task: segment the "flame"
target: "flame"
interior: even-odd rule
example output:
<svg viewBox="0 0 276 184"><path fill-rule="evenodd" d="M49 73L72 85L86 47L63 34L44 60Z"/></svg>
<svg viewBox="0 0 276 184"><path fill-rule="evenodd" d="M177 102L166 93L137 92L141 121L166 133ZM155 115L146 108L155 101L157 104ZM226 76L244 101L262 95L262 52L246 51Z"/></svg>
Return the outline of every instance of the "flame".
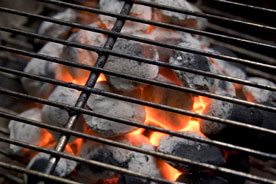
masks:
<svg viewBox="0 0 276 184"><path fill-rule="evenodd" d="M83 140L82 138L77 138L77 139L70 143L66 145L65 149L67 152L72 154L73 155L79 155L81 148L82 148Z"/></svg>
<svg viewBox="0 0 276 184"><path fill-rule="evenodd" d="M163 178L168 180L171 181L176 181L176 179L183 173L174 168L164 161L163 161L160 159L158 159L157 162L158 167L161 173Z"/></svg>

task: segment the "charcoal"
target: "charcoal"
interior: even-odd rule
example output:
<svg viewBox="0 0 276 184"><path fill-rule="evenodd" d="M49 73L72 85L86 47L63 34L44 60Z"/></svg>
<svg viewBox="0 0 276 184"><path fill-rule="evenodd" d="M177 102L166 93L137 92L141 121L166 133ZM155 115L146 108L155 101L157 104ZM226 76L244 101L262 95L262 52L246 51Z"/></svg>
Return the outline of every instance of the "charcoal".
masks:
<svg viewBox="0 0 276 184"><path fill-rule="evenodd" d="M263 116L261 112L257 109L252 107L248 107L243 105L231 103L229 102L212 99L212 100L206 110L205 114L221 118L240 122L251 125L261 126L263 120ZM245 128L223 124L207 120L201 120L201 130L203 134L210 138L235 144L247 146L255 142L251 140L253 140L256 136L256 132L249 130ZM234 98L234 97L228 94L224 95Z"/></svg>
<svg viewBox="0 0 276 184"><path fill-rule="evenodd" d="M218 166L222 166L225 164L225 160L221 151L220 148L208 144L197 142L195 141L182 138L170 136L166 136L166 137L161 138L160 143L158 147L158 151L176 156L177 156L195 161L211 164ZM168 163L177 169L184 172L186 171L194 173L197 173L202 172L203 169L196 166L194 166L182 163L177 163L169 161L167 161ZM194 137L203 138L202 136L196 133L192 132L182 132L183 135L186 135Z"/></svg>
<svg viewBox="0 0 276 184"><path fill-rule="evenodd" d="M246 79L247 77L246 73L245 72L245 68L242 64L238 64L231 62L219 59L213 58L212 59L212 60L214 64L217 68L219 70L225 74L225 75L236 78L241 79ZM212 48L207 48L206 50L210 52L218 54L222 54L227 55L233 57L239 57L230 51L226 50L222 48L217 50L213 50ZM218 52L221 51L222 53Z"/></svg>
<svg viewBox="0 0 276 184"><path fill-rule="evenodd" d="M156 9L154 9L154 12L158 14L154 16L157 17L153 20L159 21L160 17L162 22L179 25L191 27L198 29L202 29L206 27L207 21L208 20L204 19L189 15L172 11ZM198 12L200 10L199 9L189 3L185 0L152 0L154 3L163 5L177 8L181 8L181 9L194 12Z"/></svg>
<svg viewBox="0 0 276 184"><path fill-rule="evenodd" d="M74 47L66 46L65 46L62 53L62 58L69 61L88 65L93 66L94 66L99 55L95 52L94 52L87 50ZM96 46L100 46L100 47L104 46L105 40L106 42L106 37L102 34L90 31L85 30L81 30L71 35L68 39L68 41L86 45ZM78 79L83 79L83 78L88 76L90 72L86 70L79 69L75 67L68 67L69 71L73 78ZM93 27L96 27L100 24L98 23L94 23L89 26Z"/></svg>
<svg viewBox="0 0 276 184"><path fill-rule="evenodd" d="M195 69L208 72L215 73L217 72L215 68L212 64L207 57L185 52L179 51L175 51L172 55L169 60L170 64L182 67L187 67L193 69ZM218 80L209 77L178 70L174 70L175 73L179 79L182 84L187 87L195 89L200 90L211 92L214 92L217 88L218 84ZM196 40L194 39L196 41L183 42L179 44L178 45L178 46L183 47L195 48L199 49L201 45L198 45Z"/></svg>
<svg viewBox="0 0 276 184"><path fill-rule="evenodd" d="M72 28L68 26L63 26L59 24L51 23L53 22L43 21L38 30L38 34L47 36L55 38L60 38L65 39L66 37L69 33ZM71 23L76 21L77 17L76 12L73 10L68 8L65 11L57 13L56 15L52 16L52 18Z"/></svg>
<svg viewBox="0 0 276 184"><path fill-rule="evenodd" d="M176 181L181 183L190 184L229 184L231 183L224 178L210 174L206 172L205 173L195 174L187 174L189 175L184 174L180 175L177 179Z"/></svg>
<svg viewBox="0 0 276 184"><path fill-rule="evenodd" d="M148 181L146 181L138 177L136 177L128 175L120 175L118 182L118 184L150 184L150 182Z"/></svg>
<svg viewBox="0 0 276 184"><path fill-rule="evenodd" d="M158 71L158 66L152 65L137 61L118 57L110 56L104 68L111 71L123 74L126 74L142 78L150 79L154 79L157 75ZM158 54L156 50L153 46L137 43L133 41L123 39L119 39L115 44L113 50L117 52L133 56L142 57L158 60ZM111 76L107 75L107 79L114 88L120 91L131 91L145 85L145 84L140 83L129 80Z"/></svg>
<svg viewBox="0 0 276 184"><path fill-rule="evenodd" d="M219 80L218 87L217 91L215 92L219 94L224 93L234 96L236 96L236 90L232 82L228 82L223 80Z"/></svg>
<svg viewBox="0 0 276 184"><path fill-rule="evenodd" d="M18 121L12 120L11 120L9 124L9 126L10 138L13 139L31 144L38 145L43 134L42 128L24 123ZM20 117L27 118L36 121L41 122L41 110L37 108L32 108L19 114ZM11 144L10 148L14 153L18 153L20 154L23 148L19 146Z"/></svg>
<svg viewBox="0 0 276 184"><path fill-rule="evenodd" d="M54 79L58 79L60 74L61 66L60 64L54 63L47 61L35 58L31 59L25 68L24 71L25 72L36 75L50 78ZM54 85L36 80L31 79L27 78L22 78L21 80L23 87L28 93L28 94L40 97L46 98L50 94L54 87ZM48 42L39 52L39 54L47 55L53 57L60 57L62 50L63 46L59 44Z"/></svg>
<svg viewBox="0 0 276 184"><path fill-rule="evenodd" d="M62 177L66 177L72 173L76 167L77 166L77 162L67 159L61 158L58 163L53 173L54 176ZM45 172L45 170L48 164L48 160L50 157L50 155L45 153L43 153L41 152L30 161L27 167L29 169L41 172ZM30 184L37 184L40 180L41 182L41 178L34 176L28 175L30 176L24 175L25 183ZM53 182L51 181L45 181L45 183L49 184Z"/></svg>
<svg viewBox="0 0 276 184"><path fill-rule="evenodd" d="M260 103L270 103L276 106L276 93L272 91L259 88L252 87L250 86L245 86L244 84L243 89L243 91L248 101ZM252 78L248 78L247 80L261 84L267 85L270 86L275 87L275 84L272 82L268 80L256 77L250 77Z"/></svg>
<svg viewBox="0 0 276 184"><path fill-rule="evenodd" d="M150 86L146 86L143 90L143 99L152 102L177 108L187 110L192 110L193 108L193 97L191 94L176 90L161 87L154 85L148 85ZM151 110L151 114L153 117L153 114L160 119L164 120L164 122L173 122L172 126L176 128L183 127L184 123L189 121L190 117L179 114L174 113L156 109L157 108L150 108ZM160 81L166 83L172 83L170 80L163 76L159 74L158 75L155 79L155 80Z"/></svg>
<svg viewBox="0 0 276 184"><path fill-rule="evenodd" d="M249 163L249 159L248 155L247 155L243 153L235 153L231 154L231 153L227 155L226 163L225 167L230 169L247 173L249 173L250 166ZM240 184L244 184L245 183L245 179L238 176L233 177L233 175L226 174L222 174L222 177L226 178L229 182L230 183Z"/></svg>
<svg viewBox="0 0 276 184"><path fill-rule="evenodd" d="M52 106L46 105L42 108L42 122L48 124L57 126L62 127L64 127L67 122L69 115L67 111L63 109ZM48 99L48 100L56 102L63 103L69 105L75 105L76 102L80 94L80 92L76 90L68 88L61 86L59 86L55 88L55 89L51 94ZM80 117L77 122L75 127L74 130L83 132L82 131L83 129L82 118ZM58 140L60 133L54 132L55 131L50 131L56 140ZM72 141L76 138L71 136L70 141Z"/></svg>
<svg viewBox="0 0 276 184"><path fill-rule="evenodd" d="M86 107L89 109L99 113L102 113L120 118L126 119L140 123L143 123L145 119L145 107L131 103L102 96L101 95L91 94ZM95 117L88 115L84 115L84 120L85 118L86 123L94 132L99 134L104 137L115 137L123 135L128 133L138 128L135 127L108 120ZM110 92L112 90L108 84L103 82L101 82L96 84L96 88Z"/></svg>
<svg viewBox="0 0 276 184"><path fill-rule="evenodd" d="M124 3L124 1L118 0L100 0L99 3L99 8L102 10L114 13L120 13ZM134 4L132 9L131 10L130 15L133 16L148 20L151 20L152 16L152 11L150 7L136 4ZM124 33L132 34L142 32L147 32L149 25L130 21L126 21L125 25L122 30L123 34ZM108 29L112 28L116 20L116 18L108 16L102 15L98 16L100 17L101 21L105 24Z"/></svg>

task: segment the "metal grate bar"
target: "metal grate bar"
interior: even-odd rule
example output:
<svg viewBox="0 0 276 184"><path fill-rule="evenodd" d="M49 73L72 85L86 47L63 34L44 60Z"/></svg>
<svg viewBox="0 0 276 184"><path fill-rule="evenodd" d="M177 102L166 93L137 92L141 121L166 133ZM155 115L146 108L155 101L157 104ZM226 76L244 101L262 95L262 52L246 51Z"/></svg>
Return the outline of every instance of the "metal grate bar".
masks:
<svg viewBox="0 0 276 184"><path fill-rule="evenodd" d="M49 61L64 64L71 66L75 66L82 69L95 71L101 73L118 77L144 83L177 90L194 94L207 97L221 100L239 104L257 108L269 111L276 112L276 108L274 107L269 106L255 103L246 101L245 100L237 99L230 97L219 95L190 88L179 86L178 85L161 82L155 80L139 78L131 75L123 74L118 73L103 69L82 64L75 63L57 58L51 57L44 55L27 52L28 56L32 55L34 57L43 59ZM8 69L4 67L0 67L0 70L7 73L11 73L22 76L26 74L26 73L10 69ZM0 49L9 50L2 46L0 46ZM37 76L33 75L29 75L30 78L34 78ZM22 51L24 52L16 52L22 54L20 53L26 54L26 52ZM270 87L275 89L275 87Z"/></svg>
<svg viewBox="0 0 276 184"><path fill-rule="evenodd" d="M180 50L180 51L192 53L210 57L229 61L237 63L246 64L273 70L276 70L276 66L260 63L255 61L228 56L204 51L197 49L193 49L186 47L181 47L169 44L167 44L139 37L126 35L111 31L107 31L109 35L115 36L140 42L159 46L171 49ZM3 31L11 33L19 34L34 37L40 39L71 46L76 47L82 48L91 50L87 48L93 48L93 46L88 46L85 48L83 44L73 43L75 42L70 42L65 40L57 39L37 34L14 29L0 26L0 30ZM104 34L106 33L106 30L90 27L86 27L91 31L100 32Z"/></svg>
<svg viewBox="0 0 276 184"><path fill-rule="evenodd" d="M60 152L64 150L67 143L68 143L69 139L70 136L66 135L67 134L62 134L57 142L56 146L55 147L55 151L59 151ZM59 158L54 156L51 156L48 163L45 173L49 174L53 172L54 172L56 166L59 160ZM85 91L82 91L75 105L77 107L84 107L90 95L90 93ZM65 126L68 129L72 129L76 123L77 119L78 119L80 114L75 112L71 112L68 120ZM85 85L87 87L91 87L93 88L99 76L99 73L95 72L91 72L89 77ZM103 68L108 58L108 54L99 54L99 56L96 62L95 67ZM109 36L104 46L105 49L112 49L116 41L117 37L115 36ZM116 32L120 32L126 20L122 19L117 19L112 30L112 31ZM133 3L129 2L125 2L123 7L120 13L123 14L129 14L132 7Z"/></svg>
<svg viewBox="0 0 276 184"><path fill-rule="evenodd" d="M245 8L255 10L262 11L266 13L269 13L276 14L276 10L272 9L265 8L251 5L241 3L225 0L213 0L213 1L222 3L230 5L232 5Z"/></svg>

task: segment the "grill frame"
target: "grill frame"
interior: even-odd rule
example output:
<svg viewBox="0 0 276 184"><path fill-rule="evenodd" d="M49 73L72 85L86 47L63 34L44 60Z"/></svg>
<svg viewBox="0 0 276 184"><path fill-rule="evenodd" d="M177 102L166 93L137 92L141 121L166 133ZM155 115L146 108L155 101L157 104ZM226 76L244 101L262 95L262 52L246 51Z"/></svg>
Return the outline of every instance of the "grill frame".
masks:
<svg viewBox="0 0 276 184"><path fill-rule="evenodd" d="M88 94L93 93L145 105L152 105L161 109L179 113L186 112L175 108L170 108L152 103L148 103L128 97L123 98L122 96L101 91L93 88L100 72L101 73L112 74L119 77L131 78L137 81L148 82L151 84L178 90L193 92L202 96L208 96L213 98L242 104L274 112L276 112L276 108L266 106L241 100L237 100L217 95L199 92L199 91L145 79L141 79L131 76L113 73L104 69L100 69L103 65L93 67L85 65L72 63L72 62L59 59L18 49L8 48L10 47L0 46L0 49L28 56L36 57L42 59L53 62L70 65L81 68L93 71L90 79L84 87L74 84L29 74L2 67L0 67L0 71L8 73L12 73L17 75L55 84L62 85L82 91L84 95L80 95L80 105L74 106L62 106L68 111L77 113L84 113L88 110L83 109ZM118 33L122 27L125 20L130 20L141 21L126 15L116 14L117 19L120 25L111 31L97 29L77 24L70 24L42 16L33 15L22 12L4 8L0 8L0 11L5 11L11 13L25 16L29 16L60 24L92 31L108 34L111 41L103 48L76 44L64 41L13 29L6 28L1 26L0 30L32 36L42 39L89 50L96 51L100 56L97 63L106 61L109 54L121 57L124 55L110 51L115 42L116 37L120 37L151 44L207 56L235 62L251 64L261 67L268 68L275 70L275 66L260 63L245 59L235 58L187 48L181 48L170 45L131 36L126 36ZM77 116L74 114L65 128L45 125L45 128L54 128L64 130L65 136L58 141L58 145L54 151L48 150L44 148L39 151L51 153L52 157L50 164L45 174L13 166L0 162L0 166L34 175L62 182L67 179L56 178L49 175L54 169L59 157L72 158L77 159L72 156L62 153L68 139L67 135L74 135L75 131L70 130L75 121ZM253 181L257 181L263 183L276 183L274 181L258 177L245 173L201 163L197 165L205 167L209 169L242 177ZM245 80L237 79L221 75L211 74L207 72L193 71L187 68L186 71L202 74L216 78L247 85L276 91L276 87L258 84ZM50 105L59 105L55 102L51 103L50 101L15 92L0 88L0 93L31 100ZM242 123L221 120L220 123L230 123L241 126L276 135L276 131L247 125L247 127ZM13 140L0 137L0 140L30 148L38 151L39 147L33 146ZM274 49L276 49L276 46L251 42L244 39L233 39L239 42L249 43L258 46ZM192 138L175 133L172 131L164 131L158 127L154 130L177 136L192 139ZM177 161L189 163L197 163L190 160L177 157L163 157L167 159L173 158ZM225 144L233 149L237 149L241 151L250 151L250 149L229 144ZM141 175L137 176L155 181L165 183L172 183L167 181ZM181 31L189 31L193 33L201 34L206 36L206 32L182 28ZM263 156L276 160L276 154L265 154L260 152L258 153ZM9 117L10 120L16 116L7 113L0 112L0 117ZM136 58L134 59L144 62L146 61L152 64L156 64L156 61L147 59ZM125 173L136 176L137 174L117 167L118 172L126 171ZM207 116L191 112L192 117L206 118ZM210 15L201 13L199 15L193 14L196 16L204 16L210 18L217 18ZM27 123L34 123L34 121L27 121L22 118L16 117L20 121ZM146 5L148 2L134 1L134 3ZM169 26L150 21L147 22L156 25ZM58 1L52 0L43 0L46 2L56 3ZM156 152L154 156L165 156L163 154ZM148 154L151 152L138 148L135 150L144 151ZM205 141L209 143L217 143L218 141ZM126 1L125 4L132 4L132 1ZM179 29L176 25L169 28ZM141 125L141 127L148 128L151 126ZM252 150L251 155L259 152ZM124 148L129 149L132 147L125 145ZM249 22L242 22L247 24L253 26ZM90 112L90 115L97 115ZM159 66L163 65L160 61ZM275 31L276 27L271 30ZM232 37L224 37L228 39ZM81 132L78 136L82 136ZM267 30L267 27L262 28ZM165 8L161 6L158 8ZM129 9L124 11L131 11ZM183 12L188 14L189 12ZM91 136L85 138L91 138Z"/></svg>

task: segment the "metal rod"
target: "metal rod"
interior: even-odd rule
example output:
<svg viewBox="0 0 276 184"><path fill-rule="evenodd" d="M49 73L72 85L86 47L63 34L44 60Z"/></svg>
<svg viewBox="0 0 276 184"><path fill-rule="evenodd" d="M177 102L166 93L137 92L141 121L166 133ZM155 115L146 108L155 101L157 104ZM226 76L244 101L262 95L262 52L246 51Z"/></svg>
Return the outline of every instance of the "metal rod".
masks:
<svg viewBox="0 0 276 184"><path fill-rule="evenodd" d="M6 178L5 179L10 181L11 182L13 183L11 184L24 184L24 183L23 179L22 179L10 174L7 172L4 173L2 170L0 173L0 177Z"/></svg>
<svg viewBox="0 0 276 184"><path fill-rule="evenodd" d="M163 133L174 136L203 143L221 147L242 152L256 156L260 156L260 157L269 159L276 160L276 155L274 154L264 152L231 144L218 141L199 137L195 137L188 135L181 134L180 132L173 131L149 125L147 125L127 120L100 113L97 113L90 110L72 107L65 104L52 104L55 102L48 101L47 103L53 106L57 106L64 109L69 108L70 110L74 110L79 112L85 114L105 119L119 123L146 129ZM56 126L43 123L25 118L19 116L15 116L5 112L0 112L0 117L6 118L32 125L54 131L78 137L105 144L125 149L130 150L135 150L136 147L129 146L129 145L108 139L83 133L76 131Z"/></svg>
<svg viewBox="0 0 276 184"><path fill-rule="evenodd" d="M171 49L180 50L180 51L192 53L215 58L229 61L237 63L252 65L259 67L268 68L272 70L276 70L276 66L260 63L250 60L233 57L204 51L198 49L194 49L186 47L181 47L169 44L159 42L149 39L141 38L139 37L126 35L111 31L107 31L111 33L108 35L112 35L114 36L137 41L145 43L159 46ZM74 47L82 48L84 49L91 50L96 47L75 43L77 42L72 42L65 40L54 38L33 33L26 32L15 29L0 26L0 31L10 32L27 36L30 36L36 38L66 45ZM106 32L106 30L101 30L103 31L98 31L101 32ZM95 28L89 27L93 29Z"/></svg>
<svg viewBox="0 0 276 184"><path fill-rule="evenodd" d="M207 97L239 104L248 106L265 110L269 111L276 112L276 108L274 107L269 106L246 101L245 100L237 99L230 97L225 96L197 90L195 89L179 86L178 85L161 82L154 80L141 78L130 75L115 73L117 72L112 72L108 70L105 70L100 68L83 65L81 63L82 68L87 69L88 66L90 71L92 71L109 75L111 75L122 78L144 83L158 86L181 91L190 93L201 96L205 96ZM46 77L29 74L28 73L2 67L0 67L0 71L25 77L37 80L56 84L60 85L64 85L69 84L58 80L52 79ZM83 87L78 85L74 86L70 85L66 87L74 88L80 90L85 90ZM94 92L90 91L88 91L92 93ZM47 57L48 59L51 57ZM69 64L73 64L72 62Z"/></svg>
<svg viewBox="0 0 276 184"><path fill-rule="evenodd" d="M32 170L21 167L8 163L7 163L0 161L0 167L10 170L12 170L20 173L24 173L30 175L39 177L45 179L60 183L69 184L79 184L81 183L77 182L67 179L51 175L45 174L44 173ZM1 140L3 140L1 136L0 139Z"/></svg>
<svg viewBox="0 0 276 184"><path fill-rule="evenodd" d="M126 174L138 177L152 181L169 184L178 182L171 182L167 180L136 172L127 169L97 161L93 160L88 160L80 157L67 154L53 150L48 150L50 149L43 148L16 140L8 138L0 137L0 141L2 141L19 146L21 146L38 151L51 154L57 156L55 157L60 157L91 165L94 165L99 167L117 172ZM184 158L177 157L172 155L165 154L160 152L148 150L137 147L134 148L139 151L148 155L151 155L163 157L166 160L176 160L179 162L207 169L218 172L223 173L229 174L234 176L238 176L242 178L257 182L269 184L276 184L276 181L261 177L255 176L254 175L226 168L206 163L203 163ZM2 165L6 165L10 166L10 164L2 163L0 161L0 168Z"/></svg>
<svg viewBox="0 0 276 184"><path fill-rule="evenodd" d="M55 147L55 151L59 151L60 152L64 150L67 143L68 143L70 135L62 134L57 142L56 146ZM84 107L90 95L90 93L86 91L82 91L75 105L75 107ZM59 158L51 155L50 159L49 160L48 165L45 171L45 173L52 173L54 170L58 162ZM97 80L100 73L96 72L91 72L89 77L85 85L87 87L93 88L96 83ZM80 114L75 112L73 114L71 111L71 114L65 126L68 129L72 129L75 125ZM99 54L99 56L96 62L95 67L98 68L103 68L108 58L108 54ZM111 50L115 44L117 37L115 36L109 36L104 46L105 49L107 49ZM116 32L120 32L126 20L122 19L117 19L112 30L112 31ZM122 9L120 13L123 14L129 14L131 9L133 5L133 3L129 2L125 2Z"/></svg>
<svg viewBox="0 0 276 184"><path fill-rule="evenodd" d="M234 42L238 42L244 44L248 44L260 47L264 47L270 49L276 49L276 46L264 43L261 43L253 41L240 38L233 37L220 34L216 34L216 33L193 29L180 26L163 23L147 20L145 20L129 16L130 17L121 17L124 19L137 19L134 21L143 23L157 26L175 30L180 31L188 32L194 34L196 34L209 37L222 39L227 40ZM116 34L114 32L97 28L93 28L90 26L88 26L76 23L72 23L45 16L25 12L7 8L0 7L0 11L12 14L36 18L47 21L71 27L74 27L87 30L91 30L96 32L100 32L104 34ZM138 38L140 37L125 35L118 33L120 34L115 36L120 37L130 37L127 39L134 39L134 37ZM151 40L149 39L143 39L146 40Z"/></svg>
<svg viewBox="0 0 276 184"><path fill-rule="evenodd" d="M276 87L262 84L246 80L235 78L228 76L226 76L219 74L212 73L185 67L180 67L176 65L172 65L168 63L157 61L150 59L123 54L112 51L105 49L101 49L101 47L96 47L92 49L89 49L98 52L105 53L111 55L119 57L126 58L143 62L159 66L170 68L176 70L184 71L189 73L193 73L214 78L228 81L241 84L259 88L274 91L276 91ZM0 49L11 52L19 54L26 56L30 56L36 58L42 59L48 61L62 64L78 68L87 70L98 71L102 73L115 76L124 78L123 74L119 74L114 72L102 69L101 69L91 66L78 63L69 61L54 57L37 53L26 51L19 49L15 49L13 48L0 45ZM127 75L127 76L124 77L132 77L132 76Z"/></svg>
<svg viewBox="0 0 276 184"><path fill-rule="evenodd" d="M251 5L240 3L235 2L226 0L212 0L214 1L226 4L233 5L240 7L247 8L247 9L251 9L265 12L266 13L271 13L275 14L276 12L276 10L272 9L265 8Z"/></svg>
<svg viewBox="0 0 276 184"><path fill-rule="evenodd" d="M197 17L206 18L212 20L217 20L226 22L237 23L243 25L249 26L255 28L268 31L276 31L276 28L274 27L269 26L251 22L247 21L237 20L229 18L216 15L198 12L194 12L187 10L181 9L177 7L173 7L145 1L131 0L136 4L138 4L160 9L172 11L189 15L192 15ZM110 12L103 11L95 8L86 7L81 5L78 5L66 2L63 2L55 0L37 0L44 3L49 3L61 6L64 6L76 9L87 11L92 13L96 13L119 18L125 17L127 20L131 20L137 22L138 22L145 19L141 19L129 16L122 16L118 14ZM148 23L146 24L151 24L152 21L147 21Z"/></svg>

